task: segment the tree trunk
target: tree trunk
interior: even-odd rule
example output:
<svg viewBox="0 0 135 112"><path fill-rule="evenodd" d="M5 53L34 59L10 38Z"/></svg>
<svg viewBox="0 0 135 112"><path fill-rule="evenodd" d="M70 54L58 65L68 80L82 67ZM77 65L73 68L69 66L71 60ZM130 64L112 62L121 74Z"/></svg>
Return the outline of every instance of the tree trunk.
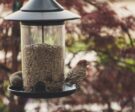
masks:
<svg viewBox="0 0 135 112"><path fill-rule="evenodd" d="M107 102L108 108L107 112L114 112L112 108L111 107L111 103L109 102Z"/></svg>

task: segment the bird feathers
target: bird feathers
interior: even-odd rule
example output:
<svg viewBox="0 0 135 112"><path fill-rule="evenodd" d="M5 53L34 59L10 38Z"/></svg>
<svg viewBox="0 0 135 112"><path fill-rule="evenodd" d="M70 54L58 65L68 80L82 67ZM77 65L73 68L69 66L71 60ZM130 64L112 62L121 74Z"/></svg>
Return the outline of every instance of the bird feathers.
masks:
<svg viewBox="0 0 135 112"><path fill-rule="evenodd" d="M75 84L79 85L81 81L85 79L86 77L86 70L88 63L89 65L88 61L84 60L80 60L82 61L79 61L75 67L67 74L67 78L65 79L65 83L74 84Z"/></svg>

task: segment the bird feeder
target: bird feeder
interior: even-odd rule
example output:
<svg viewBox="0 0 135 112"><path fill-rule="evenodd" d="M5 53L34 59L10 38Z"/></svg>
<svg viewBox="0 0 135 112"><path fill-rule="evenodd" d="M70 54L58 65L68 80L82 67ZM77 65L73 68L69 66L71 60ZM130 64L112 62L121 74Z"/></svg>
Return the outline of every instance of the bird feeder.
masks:
<svg viewBox="0 0 135 112"><path fill-rule="evenodd" d="M26 95L31 96L33 92L34 93L39 93L42 97L44 96L46 92L51 93L70 93L68 92L73 90L76 88L69 87L68 90L63 89L64 83L64 63L65 35L65 31L64 22L68 20L71 20L80 18L79 16L73 13L63 9L63 7L54 0L29 0L20 10L7 16L5 19L8 20L16 21L20 21L21 33L21 45L22 63L23 85L23 90ZM12 92L17 94L18 96L18 92L13 90ZM23 94L22 90L20 94ZM40 94L43 93L43 95Z"/></svg>

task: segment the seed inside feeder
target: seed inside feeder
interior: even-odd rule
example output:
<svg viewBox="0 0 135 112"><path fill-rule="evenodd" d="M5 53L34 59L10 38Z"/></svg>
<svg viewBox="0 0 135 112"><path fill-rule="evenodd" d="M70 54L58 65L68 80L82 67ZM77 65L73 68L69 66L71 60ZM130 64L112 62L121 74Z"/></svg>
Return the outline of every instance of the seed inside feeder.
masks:
<svg viewBox="0 0 135 112"><path fill-rule="evenodd" d="M39 82L43 82L44 83L47 90L47 91L52 92L61 91L62 89L64 78L64 63L63 48L60 46L44 44L36 44L34 45L27 45L23 50L23 54L22 58L23 64L22 62L23 73L24 87L25 91L31 91L34 86Z"/></svg>

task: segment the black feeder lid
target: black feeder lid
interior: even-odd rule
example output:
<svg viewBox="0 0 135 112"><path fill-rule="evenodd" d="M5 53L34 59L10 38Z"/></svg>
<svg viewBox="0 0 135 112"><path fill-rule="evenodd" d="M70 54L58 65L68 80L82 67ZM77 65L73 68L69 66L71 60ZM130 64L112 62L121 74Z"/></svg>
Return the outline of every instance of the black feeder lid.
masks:
<svg viewBox="0 0 135 112"><path fill-rule="evenodd" d="M11 14L4 18L7 20L22 21L62 21L75 19L79 19L81 17L69 11L65 10L64 9L61 5L56 2L56 0L29 0L19 11L15 11L17 12Z"/></svg>
<svg viewBox="0 0 135 112"><path fill-rule="evenodd" d="M45 92L47 91L43 92L27 92L22 89L17 89L13 87L9 87L8 90L10 93L20 97L29 98L43 98L47 99L54 98L58 98L68 96L74 93L76 90L77 89L75 84L71 85L65 84L63 86L63 90L59 92Z"/></svg>

